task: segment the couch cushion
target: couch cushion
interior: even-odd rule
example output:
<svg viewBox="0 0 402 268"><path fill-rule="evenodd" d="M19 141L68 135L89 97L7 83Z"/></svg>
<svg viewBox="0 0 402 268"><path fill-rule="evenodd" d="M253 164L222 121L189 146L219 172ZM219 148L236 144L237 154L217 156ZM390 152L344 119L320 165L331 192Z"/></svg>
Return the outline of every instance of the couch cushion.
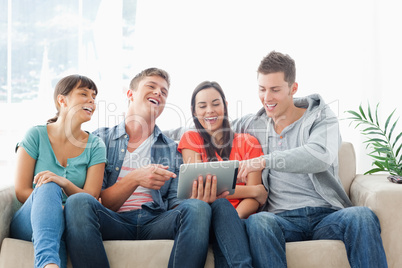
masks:
<svg viewBox="0 0 402 268"><path fill-rule="evenodd" d="M350 266L348 262L346 250L343 242L339 240L316 240L314 241L292 242L286 243L286 256L287 260L288 268L309 268L314 267L337 268L346 268Z"/></svg>
<svg viewBox="0 0 402 268"><path fill-rule="evenodd" d="M344 187L346 193L350 196L350 186L356 175L356 158L354 148L351 142L342 142L342 144L338 154L339 156L339 176Z"/></svg>
<svg viewBox="0 0 402 268"><path fill-rule="evenodd" d="M130 267L147 267L151 268L158 267L167 267L170 254L173 244L173 240L143 240L139 241L104 241L111 268ZM341 267L345 268L350 267L347 258L345 247L342 241L322 240L318 241L291 242L286 244L288 268L321 267L332 268ZM0 268L18 267L23 268L29 268L33 267L34 257L33 247L31 242L8 238L6 238L3 243L0 253ZM210 246L205 267L214 267L214 259L211 247ZM69 260L68 268L72 267Z"/></svg>
<svg viewBox="0 0 402 268"><path fill-rule="evenodd" d="M0 189L0 216L1 214L0 221L0 248L4 238L9 236L9 227L13 213L14 213L13 201L15 197L14 188L15 187L8 187L6 188Z"/></svg>
<svg viewBox="0 0 402 268"><path fill-rule="evenodd" d="M171 250L173 246L173 240L146 240L124 241L119 241L105 241L104 244L108 257L110 266L118 268L123 267L141 267L146 268L163 267L167 267ZM33 244L30 242L11 238L7 238L3 241L3 245L0 252L0 268L18 267L21 268L32 268L34 263L34 255ZM214 268L214 260L212 248L210 246L205 266L205 268ZM69 259L68 264L68 268L73 268Z"/></svg>

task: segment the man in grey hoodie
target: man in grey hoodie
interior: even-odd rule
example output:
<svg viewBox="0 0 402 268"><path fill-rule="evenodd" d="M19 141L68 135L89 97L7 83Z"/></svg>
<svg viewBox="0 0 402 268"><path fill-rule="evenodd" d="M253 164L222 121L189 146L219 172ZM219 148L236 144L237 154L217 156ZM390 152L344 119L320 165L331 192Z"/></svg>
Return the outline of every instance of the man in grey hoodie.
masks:
<svg viewBox="0 0 402 268"><path fill-rule="evenodd" d="M338 121L335 115L318 94L300 98L292 98L299 88L295 80L296 73L294 60L290 56L274 51L263 58L258 69L259 98L264 107L256 114L245 116L233 122L234 131L250 133L258 139L263 148L264 156L241 162L239 169L239 180L245 181L249 172L263 169L263 182L269 192L267 202L262 212L251 215L246 221L246 226L249 237L254 267L286 267L285 242L323 239L340 240L344 242L351 267L387 267L386 258L380 234L380 224L375 214L368 207L353 207L342 185L338 175L338 152L341 142Z"/></svg>

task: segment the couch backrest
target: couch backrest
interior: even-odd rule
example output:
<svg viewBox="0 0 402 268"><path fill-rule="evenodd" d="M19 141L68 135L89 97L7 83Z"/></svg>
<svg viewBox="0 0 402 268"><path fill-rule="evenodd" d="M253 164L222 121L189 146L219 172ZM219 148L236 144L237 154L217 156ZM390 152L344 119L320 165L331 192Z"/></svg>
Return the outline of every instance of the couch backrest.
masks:
<svg viewBox="0 0 402 268"><path fill-rule="evenodd" d="M350 186L356 175L356 158L354 148L351 142L342 142L341 149L340 147L339 154L339 176L346 192L349 195Z"/></svg>

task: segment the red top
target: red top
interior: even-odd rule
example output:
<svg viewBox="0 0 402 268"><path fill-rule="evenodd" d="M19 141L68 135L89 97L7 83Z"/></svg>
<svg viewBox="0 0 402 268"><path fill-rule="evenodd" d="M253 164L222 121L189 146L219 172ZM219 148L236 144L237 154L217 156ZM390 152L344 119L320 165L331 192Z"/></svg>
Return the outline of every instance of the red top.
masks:
<svg viewBox="0 0 402 268"><path fill-rule="evenodd" d="M255 158L263 155L262 149L260 144L257 139L253 136L249 134L241 134L235 133L234 138L232 144L232 149L228 160L245 160ZM194 151L200 154L203 162L207 162L207 156L206 152L204 148L204 144L203 140L201 136L198 132L192 131L188 131L183 134L178 146L178 150L181 154L182 149L189 149ZM243 199L229 199L232 205L236 208ZM217 160L222 161L222 158L216 153ZM244 185L244 183L237 183L237 185Z"/></svg>

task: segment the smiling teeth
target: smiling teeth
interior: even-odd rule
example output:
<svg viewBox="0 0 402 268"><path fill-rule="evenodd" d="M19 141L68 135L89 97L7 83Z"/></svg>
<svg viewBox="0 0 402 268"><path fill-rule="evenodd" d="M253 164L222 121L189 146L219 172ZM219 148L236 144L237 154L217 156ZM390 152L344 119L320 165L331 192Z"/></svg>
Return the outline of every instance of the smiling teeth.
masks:
<svg viewBox="0 0 402 268"><path fill-rule="evenodd" d="M271 108L276 106L276 104L271 104L273 105L266 104L267 107Z"/></svg>
<svg viewBox="0 0 402 268"><path fill-rule="evenodd" d="M148 100L153 103L157 105L159 105L159 102L157 100L150 98Z"/></svg>
<svg viewBox="0 0 402 268"><path fill-rule="evenodd" d="M210 118L203 118L206 120L217 120L217 117L212 117Z"/></svg>
<svg viewBox="0 0 402 268"><path fill-rule="evenodd" d="M83 107L84 110L87 110L91 112L93 111L93 109L89 107Z"/></svg>

